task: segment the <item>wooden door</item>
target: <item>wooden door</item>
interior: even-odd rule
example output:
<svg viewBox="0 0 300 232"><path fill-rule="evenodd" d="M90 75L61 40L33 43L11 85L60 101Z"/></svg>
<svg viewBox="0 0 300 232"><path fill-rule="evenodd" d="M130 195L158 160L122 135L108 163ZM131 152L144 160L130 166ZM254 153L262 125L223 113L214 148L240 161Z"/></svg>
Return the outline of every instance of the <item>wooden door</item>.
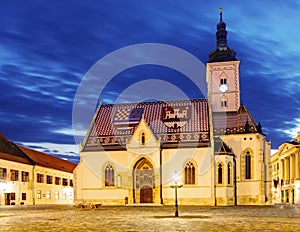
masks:
<svg viewBox="0 0 300 232"><path fill-rule="evenodd" d="M11 196L10 195L12 194L8 193L5 193L5 205L10 205Z"/></svg>
<svg viewBox="0 0 300 232"><path fill-rule="evenodd" d="M153 203L153 191L151 187L147 186L143 187L140 191L140 203Z"/></svg>

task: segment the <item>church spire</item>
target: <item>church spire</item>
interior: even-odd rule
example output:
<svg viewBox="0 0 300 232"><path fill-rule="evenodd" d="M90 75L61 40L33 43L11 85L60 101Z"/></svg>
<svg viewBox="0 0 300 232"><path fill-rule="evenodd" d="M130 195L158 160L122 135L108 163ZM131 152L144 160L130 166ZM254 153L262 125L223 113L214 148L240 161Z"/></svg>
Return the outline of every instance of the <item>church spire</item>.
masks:
<svg viewBox="0 0 300 232"><path fill-rule="evenodd" d="M227 37L226 24L227 23L223 22L223 11L221 7L220 9L220 21L217 25L216 39L217 39L216 45L216 49L210 53L209 58L209 62L218 62L227 61L236 60L235 55L236 54L234 50L230 48L227 44Z"/></svg>

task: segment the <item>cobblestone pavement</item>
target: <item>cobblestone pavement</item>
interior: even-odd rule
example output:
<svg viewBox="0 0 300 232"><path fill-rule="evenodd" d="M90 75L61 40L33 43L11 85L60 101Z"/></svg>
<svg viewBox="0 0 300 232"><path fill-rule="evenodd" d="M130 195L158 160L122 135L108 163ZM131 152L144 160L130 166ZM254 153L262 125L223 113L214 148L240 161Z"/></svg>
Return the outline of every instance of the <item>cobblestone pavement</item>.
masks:
<svg viewBox="0 0 300 232"><path fill-rule="evenodd" d="M269 231L300 231L300 218L296 215L296 205L285 205L283 206L250 206L216 207L180 206L179 211L179 218L174 218L174 207L170 206L121 206L117 207L109 206L102 206L98 209L87 210L85 209L75 209L71 206L44 206L0 207L0 231L166 231Z"/></svg>

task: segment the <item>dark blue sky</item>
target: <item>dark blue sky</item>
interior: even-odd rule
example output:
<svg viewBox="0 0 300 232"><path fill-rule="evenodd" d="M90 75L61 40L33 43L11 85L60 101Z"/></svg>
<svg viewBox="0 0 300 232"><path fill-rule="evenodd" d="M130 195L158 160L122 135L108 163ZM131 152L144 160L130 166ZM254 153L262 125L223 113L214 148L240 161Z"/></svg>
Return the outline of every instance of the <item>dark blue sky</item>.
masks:
<svg viewBox="0 0 300 232"><path fill-rule="evenodd" d="M26 0L26 1L5 0L1 2L0 15L0 130L8 139L72 160L78 160L72 129L72 107L77 88L88 70L100 59L110 53L127 46L142 43L160 43L172 45L190 52L204 63L208 60L208 55L215 47L215 39L216 25L219 20L219 7L223 7L223 18L227 25L229 46L237 51L237 58L241 60L240 72L241 88L241 98L257 122L261 122L264 132L272 143L272 148L277 148L281 143L293 138L300 129L300 110L299 105L300 87L299 80L300 46L299 15L300 3L296 0L284 1L274 0L241 2L236 0L212 1L197 0L185 1L157 0L137 0L115 1L109 0L71 1L67 0L53 1ZM169 69L148 65L130 69L117 75L115 80L107 85L102 96L103 102L113 102L123 90L136 82L154 77L173 83L189 93L191 97L199 97L197 91L189 91L192 87L185 83L183 77Z"/></svg>

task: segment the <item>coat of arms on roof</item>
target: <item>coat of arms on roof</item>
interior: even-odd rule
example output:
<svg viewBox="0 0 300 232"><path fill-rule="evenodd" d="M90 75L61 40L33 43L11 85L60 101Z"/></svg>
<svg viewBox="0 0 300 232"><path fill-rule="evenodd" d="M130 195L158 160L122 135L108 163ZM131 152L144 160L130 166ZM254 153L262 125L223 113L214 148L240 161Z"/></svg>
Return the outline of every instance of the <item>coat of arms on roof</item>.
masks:
<svg viewBox="0 0 300 232"><path fill-rule="evenodd" d="M132 128L138 124L142 116L143 112L143 108L137 108L129 109L131 108L127 108L125 109L121 109L117 110L114 116L114 120L113 122L115 127L119 130L128 130Z"/></svg>
<svg viewBox="0 0 300 232"><path fill-rule="evenodd" d="M190 111L189 107L181 107L179 106L175 108L171 107L163 107L162 110L162 120L165 125L170 128L177 129L179 129L183 127L188 121L190 117Z"/></svg>

